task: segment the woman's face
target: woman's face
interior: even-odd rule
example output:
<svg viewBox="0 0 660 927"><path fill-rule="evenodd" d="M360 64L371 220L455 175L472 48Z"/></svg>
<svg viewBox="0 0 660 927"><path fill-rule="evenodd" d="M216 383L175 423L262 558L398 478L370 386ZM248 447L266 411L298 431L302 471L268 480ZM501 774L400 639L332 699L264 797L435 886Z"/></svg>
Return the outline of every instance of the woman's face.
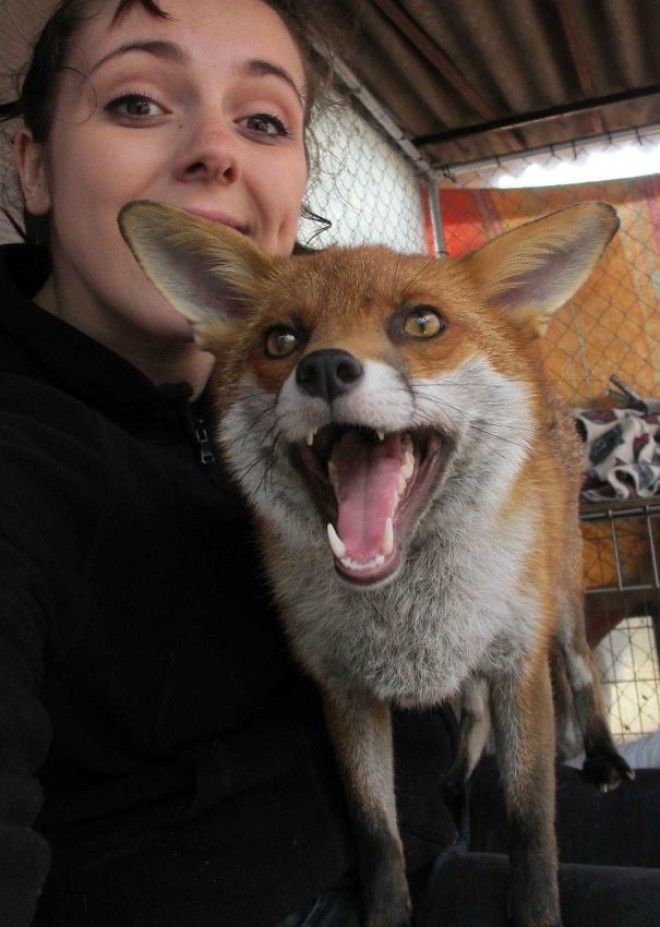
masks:
<svg viewBox="0 0 660 927"><path fill-rule="evenodd" d="M116 2L107 2L79 34L69 65L77 70L62 73L50 136L43 147L33 145L25 134L16 151L28 209L39 215L50 211L55 288L64 318L121 352L122 338L146 336L190 340L190 329L147 282L119 233L117 217L122 205L139 198L174 204L239 229L273 255L287 255L293 247L307 174L303 135L305 80L303 64L293 39L275 11L259 0L167 0L161 4L171 20L156 18L137 5L112 26Z"/></svg>

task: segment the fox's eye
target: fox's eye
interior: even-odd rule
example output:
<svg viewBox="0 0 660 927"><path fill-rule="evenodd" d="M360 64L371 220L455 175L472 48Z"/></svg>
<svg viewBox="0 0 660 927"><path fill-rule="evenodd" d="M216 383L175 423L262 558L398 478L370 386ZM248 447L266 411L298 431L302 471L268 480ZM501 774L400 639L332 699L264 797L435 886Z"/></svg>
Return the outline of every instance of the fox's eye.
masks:
<svg viewBox="0 0 660 927"><path fill-rule="evenodd" d="M403 320L402 328L404 333L410 337L428 339L440 334L447 327L447 323L442 317L437 310L430 306L422 305L408 310Z"/></svg>
<svg viewBox="0 0 660 927"><path fill-rule="evenodd" d="M274 358L282 358L287 356L294 352L300 343L300 338L297 332L291 327L282 325L278 325L270 328L266 333L265 348L267 356Z"/></svg>

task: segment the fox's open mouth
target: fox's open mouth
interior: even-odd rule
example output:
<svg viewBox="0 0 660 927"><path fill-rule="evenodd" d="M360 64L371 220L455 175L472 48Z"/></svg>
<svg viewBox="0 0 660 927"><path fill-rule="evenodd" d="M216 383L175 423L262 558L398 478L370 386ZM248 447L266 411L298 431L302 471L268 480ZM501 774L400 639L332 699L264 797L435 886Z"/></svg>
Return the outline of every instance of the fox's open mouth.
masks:
<svg viewBox="0 0 660 927"><path fill-rule="evenodd" d="M347 580L358 585L371 585L386 580L397 572L412 531L428 497L430 489L444 469L451 445L449 437L428 429L423 429L383 434L361 426L332 424L309 436L306 444L291 446L292 461L305 476L317 504L328 524L328 535L338 572Z"/></svg>

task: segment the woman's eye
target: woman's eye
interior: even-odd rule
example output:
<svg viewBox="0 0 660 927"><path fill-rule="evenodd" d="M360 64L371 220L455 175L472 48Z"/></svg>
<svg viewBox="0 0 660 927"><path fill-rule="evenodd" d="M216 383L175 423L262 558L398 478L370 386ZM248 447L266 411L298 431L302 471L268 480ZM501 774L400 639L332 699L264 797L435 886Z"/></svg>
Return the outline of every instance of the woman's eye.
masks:
<svg viewBox="0 0 660 927"><path fill-rule="evenodd" d="M258 113L245 118L242 122L247 129L252 132L269 137L285 137L289 135L289 130L284 120L279 117L272 114L264 113Z"/></svg>
<svg viewBox="0 0 660 927"><path fill-rule="evenodd" d="M132 119L140 120L152 118L163 115L164 111L163 107L153 99L145 95L136 93L129 93L119 97L107 104L105 108L112 113Z"/></svg>
<svg viewBox="0 0 660 927"><path fill-rule="evenodd" d="M287 326L279 325L271 328L266 332L265 348L267 356L274 358L283 358L294 352L300 343L300 337L293 329Z"/></svg>
<svg viewBox="0 0 660 927"><path fill-rule="evenodd" d="M403 330L409 337L426 339L433 337L441 333L447 327L447 323L437 310L429 306L416 306L408 312L403 320Z"/></svg>

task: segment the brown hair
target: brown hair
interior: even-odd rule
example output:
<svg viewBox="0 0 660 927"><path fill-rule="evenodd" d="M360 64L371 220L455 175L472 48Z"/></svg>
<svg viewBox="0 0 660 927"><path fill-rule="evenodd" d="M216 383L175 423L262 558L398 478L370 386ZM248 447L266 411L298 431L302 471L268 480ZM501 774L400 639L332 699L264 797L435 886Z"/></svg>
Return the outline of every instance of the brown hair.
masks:
<svg viewBox="0 0 660 927"><path fill-rule="evenodd" d="M100 0L62 0L36 40L17 99L9 103L0 104L0 122L20 117L36 143L45 143L50 133L57 92L57 75L66 69L74 41L82 27L99 12ZM312 111L324 103L332 82L332 53L328 45L321 55L317 50L318 43L309 24L310 5L304 0L262 0L280 16L298 47L304 66L306 81L304 132L305 153L310 166L317 167L317 146L310 124ZM47 243L49 232L49 216L32 216L23 206L23 230L7 209L3 210L16 231L29 243ZM153 16L169 20L169 14L162 9L157 0L118 0L112 23L118 22L137 3ZM329 222L303 206L303 217L316 221L326 228L330 226Z"/></svg>

